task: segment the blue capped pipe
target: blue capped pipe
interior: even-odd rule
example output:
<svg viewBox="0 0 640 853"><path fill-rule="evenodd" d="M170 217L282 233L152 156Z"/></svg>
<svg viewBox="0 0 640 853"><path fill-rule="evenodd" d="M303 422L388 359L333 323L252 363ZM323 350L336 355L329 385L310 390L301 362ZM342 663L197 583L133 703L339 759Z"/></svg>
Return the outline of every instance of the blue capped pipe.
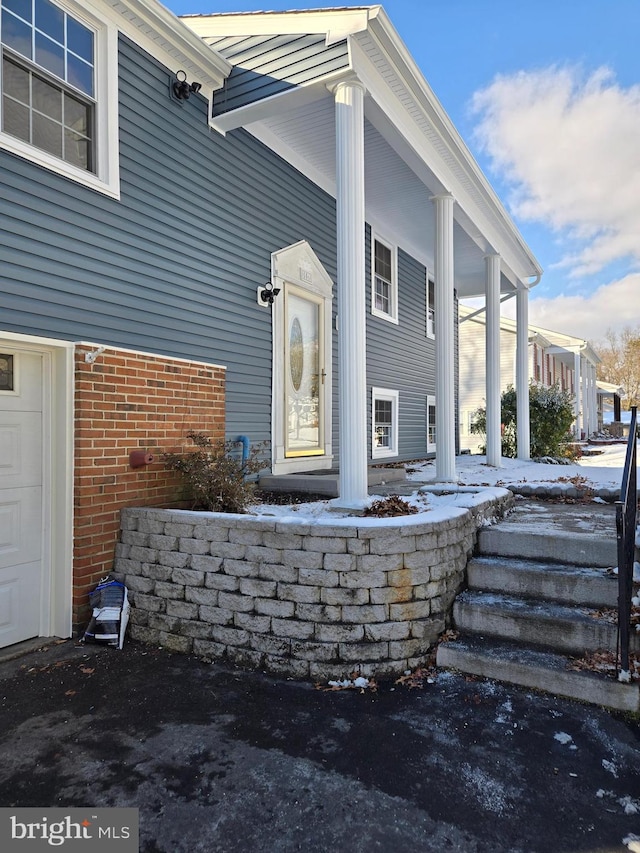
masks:
<svg viewBox="0 0 640 853"><path fill-rule="evenodd" d="M236 442L242 444L242 465L244 466L249 458L250 448L250 441L249 437L245 435L240 435L236 440Z"/></svg>

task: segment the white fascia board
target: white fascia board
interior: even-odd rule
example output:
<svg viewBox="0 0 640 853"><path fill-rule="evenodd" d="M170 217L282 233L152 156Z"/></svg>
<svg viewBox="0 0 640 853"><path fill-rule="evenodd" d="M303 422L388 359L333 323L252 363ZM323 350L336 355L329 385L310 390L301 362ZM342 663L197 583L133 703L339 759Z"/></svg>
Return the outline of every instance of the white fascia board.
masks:
<svg viewBox="0 0 640 853"><path fill-rule="evenodd" d="M550 354L553 354L555 348L551 346L552 342L538 331L532 331L530 328L530 342L538 345Z"/></svg>
<svg viewBox="0 0 640 853"><path fill-rule="evenodd" d="M366 30L370 17L378 14L380 6L350 8L290 11L284 12L250 12L226 14L198 15L188 15L182 17L186 25L203 38L211 37L260 36L268 36L290 34L324 34L327 46L342 41L352 34Z"/></svg>
<svg viewBox="0 0 640 853"><path fill-rule="evenodd" d="M555 331L536 326L532 326L533 329L544 336L554 345L562 349L568 349L575 350L576 348L583 349L589 345L585 339L565 333Z"/></svg>
<svg viewBox="0 0 640 853"><path fill-rule="evenodd" d="M594 366L601 363L601 359L595 352L589 343L590 342L580 339L574 339L575 343L556 343L550 352L557 350L566 352L577 353L579 352L584 359Z"/></svg>
<svg viewBox="0 0 640 853"><path fill-rule="evenodd" d="M492 187L487 180L404 44L393 27L382 8L376 15L372 16L368 32L387 61L438 134L440 139L460 167L466 179L473 184L499 225L492 224L487 213L479 209L477 202L472 200L450 168L416 128L412 119L393 97L362 49L353 52L354 69L368 88L370 95L376 98L386 112L395 100L394 120L400 130L419 152L426 146L430 148L428 165L468 213L474 212L473 219L493 246L515 272L519 280L542 274L542 269L521 236Z"/></svg>
<svg viewBox="0 0 640 853"><path fill-rule="evenodd" d="M202 94L211 100L213 91L221 88L232 67L230 63L210 47L176 16L155 0L102 0L99 7L107 9L110 18L121 32L173 71L184 70L189 81L195 80L202 84Z"/></svg>
<svg viewBox="0 0 640 853"><path fill-rule="evenodd" d="M326 81L324 77L321 84L317 81L301 86L294 86L282 92L213 117L209 121L210 126L223 135L241 127L249 129L251 125L270 119L321 99L327 97Z"/></svg>

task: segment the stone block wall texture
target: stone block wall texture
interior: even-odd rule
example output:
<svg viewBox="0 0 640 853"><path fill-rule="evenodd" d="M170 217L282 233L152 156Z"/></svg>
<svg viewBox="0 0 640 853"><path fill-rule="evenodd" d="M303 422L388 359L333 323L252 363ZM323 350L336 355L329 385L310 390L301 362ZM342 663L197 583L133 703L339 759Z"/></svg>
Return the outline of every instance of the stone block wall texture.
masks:
<svg viewBox="0 0 640 853"><path fill-rule="evenodd" d="M110 348L97 355L93 363L85 359L85 354L97 351L97 345L77 345L75 356L75 435L73 609L75 626L84 625L88 614L88 594L100 578L111 571L120 527L120 510L128 506L178 506L182 488L175 474L166 470L159 457L162 452L180 449L188 443L185 437L189 430L202 431L214 439L223 439L225 422L225 371L223 367ZM132 469L128 454L133 450L145 450L155 455L153 464Z"/></svg>
<svg viewBox="0 0 640 853"><path fill-rule="evenodd" d="M114 572L128 587L132 604L130 634L133 639L212 660L226 660L239 665L293 678L320 680L345 677L355 672L365 676L395 675L422 664L446 624L480 525L503 515L514 499L506 490L494 490L489 498L478 500L471 509L453 509L453 517L438 521L397 519L338 519L333 523L308 523L234 515L139 508L124 509Z"/></svg>

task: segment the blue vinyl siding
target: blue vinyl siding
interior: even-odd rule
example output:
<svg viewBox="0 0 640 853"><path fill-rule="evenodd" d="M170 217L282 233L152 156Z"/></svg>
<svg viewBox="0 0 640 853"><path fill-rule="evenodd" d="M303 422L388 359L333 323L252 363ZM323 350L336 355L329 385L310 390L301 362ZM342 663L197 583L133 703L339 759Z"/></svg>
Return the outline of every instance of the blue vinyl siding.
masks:
<svg viewBox="0 0 640 853"><path fill-rule="evenodd" d="M323 36L313 35L279 35L268 36L209 38L204 40L235 66L221 90L214 94L214 115L218 115L268 97L282 93L296 86L307 84L349 67L349 58L346 40L327 47Z"/></svg>
<svg viewBox="0 0 640 853"><path fill-rule="evenodd" d="M255 442L271 438L271 313L256 305L256 288L271 277L271 253L303 239L308 241L331 277L336 280L335 200L243 130L223 137L208 129L206 100L195 95L182 105L169 97L169 71L123 37L120 41L120 201L110 198L5 152L0 152L0 330L68 340L80 340L227 365L227 436L247 435ZM371 384L400 391L400 458L415 458L425 454L425 398L435 390L434 342L426 337L424 267L399 250L399 326L371 316L369 271L366 281L368 406ZM337 334L333 334L334 454L338 462ZM367 226L366 251L370 258L370 230ZM340 308L334 298L334 317Z"/></svg>
<svg viewBox="0 0 640 853"><path fill-rule="evenodd" d="M270 278L271 252L306 238L335 279L335 201L243 130L221 137L208 129L206 101L197 96L182 105L169 98L169 71L122 37L120 43L120 141L121 198L118 202L5 152L0 152L0 329L69 340L83 340L227 365L227 432L231 438L243 432L256 441L270 438L271 400L271 316L256 305L256 287Z"/></svg>

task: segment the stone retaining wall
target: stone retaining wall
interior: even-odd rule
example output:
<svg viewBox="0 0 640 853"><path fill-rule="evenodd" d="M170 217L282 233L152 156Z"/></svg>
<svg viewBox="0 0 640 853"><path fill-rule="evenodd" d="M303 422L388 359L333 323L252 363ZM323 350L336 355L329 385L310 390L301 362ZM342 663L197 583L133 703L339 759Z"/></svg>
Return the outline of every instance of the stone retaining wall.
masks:
<svg viewBox="0 0 640 853"><path fill-rule="evenodd" d="M343 677L355 671L365 676L397 674L420 665L446 625L452 601L463 582L465 566L474 546L478 526L503 515L514 499L505 489L488 489L470 496L471 507L440 510L400 519L337 518L330 522L307 523L284 519L129 507L122 511L121 542L118 547L114 573L128 586L132 603L130 634L134 639L213 660L224 659L243 666L297 678L327 679Z"/></svg>

